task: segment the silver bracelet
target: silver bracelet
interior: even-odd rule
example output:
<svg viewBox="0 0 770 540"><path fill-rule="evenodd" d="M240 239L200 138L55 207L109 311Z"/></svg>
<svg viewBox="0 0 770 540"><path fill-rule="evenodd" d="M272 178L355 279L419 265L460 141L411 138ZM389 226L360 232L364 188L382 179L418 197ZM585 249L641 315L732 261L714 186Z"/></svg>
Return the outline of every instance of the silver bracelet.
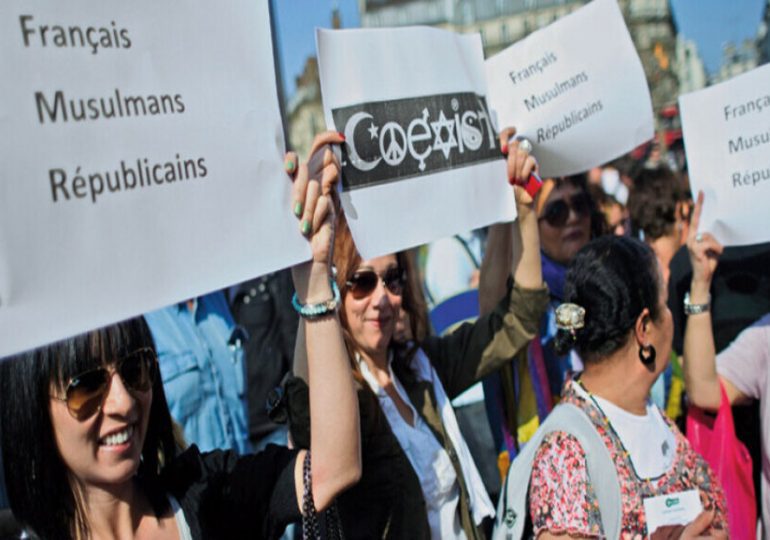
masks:
<svg viewBox="0 0 770 540"><path fill-rule="evenodd" d="M686 315L695 315L708 312L710 311L710 306L711 300L710 293L709 295L707 303L701 304L692 304L690 301L690 293L686 291L684 299L684 311Z"/></svg>

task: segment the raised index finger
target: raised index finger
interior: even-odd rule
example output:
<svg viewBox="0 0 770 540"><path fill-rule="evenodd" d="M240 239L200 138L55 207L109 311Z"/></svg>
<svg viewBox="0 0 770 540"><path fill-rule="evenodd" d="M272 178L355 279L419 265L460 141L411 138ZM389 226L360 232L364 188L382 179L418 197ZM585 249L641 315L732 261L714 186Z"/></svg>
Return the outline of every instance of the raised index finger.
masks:
<svg viewBox="0 0 770 540"><path fill-rule="evenodd" d="M697 233L699 228L699 223L705 197L702 189L698 194L694 209L692 214L689 232L690 235L694 237Z"/></svg>

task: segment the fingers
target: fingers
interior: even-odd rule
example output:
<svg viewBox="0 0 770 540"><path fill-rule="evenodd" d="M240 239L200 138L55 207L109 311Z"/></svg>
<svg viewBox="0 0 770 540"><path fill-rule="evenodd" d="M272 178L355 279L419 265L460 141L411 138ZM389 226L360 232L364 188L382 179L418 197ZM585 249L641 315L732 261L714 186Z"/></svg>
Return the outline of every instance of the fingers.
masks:
<svg viewBox="0 0 770 540"><path fill-rule="evenodd" d="M526 183L531 173L537 169L537 162L534 157L530 155L531 148L531 144L526 143L526 150L523 146L520 140L511 140L516 133L516 129L512 127L507 127L500 132L499 136L499 140L502 153L508 156L507 161L507 174L509 181L512 185L522 185Z"/></svg>
<svg viewBox="0 0 770 540"><path fill-rule="evenodd" d="M316 205L321 194L320 183L316 181L310 181L307 185L304 202L304 210L300 224L300 229L303 235L310 236L313 230L313 218L316 211Z"/></svg>
<svg viewBox="0 0 770 540"><path fill-rule="evenodd" d="M311 146L310 154L311 158L307 161L312 162L313 157L322 146L332 144L341 144L345 142L345 136L341 133L333 131L325 131L315 136L315 137Z"/></svg>
<svg viewBox="0 0 770 540"><path fill-rule="evenodd" d="M531 173L536 170L538 165L536 159L525 150L521 148L521 143L517 140L511 142L509 146L509 153L507 163L507 171L510 184L524 185L528 180Z"/></svg>
<svg viewBox="0 0 770 540"><path fill-rule="evenodd" d="M705 197L703 191L699 191L695 205L692 214L690 225L690 235L694 237L698 231L701 214Z"/></svg>
<svg viewBox="0 0 770 540"><path fill-rule="evenodd" d="M515 127L507 127L500 132L499 136L499 140L501 151L504 155L508 155L509 151L509 142L511 138L515 135L516 131Z"/></svg>
<svg viewBox="0 0 770 540"><path fill-rule="evenodd" d="M287 173L293 178L297 171L298 167L298 155L294 151L290 151L285 154L284 162L284 166Z"/></svg>
<svg viewBox="0 0 770 540"><path fill-rule="evenodd" d="M296 217L302 216L305 208L305 203L306 193L309 181L308 168L306 164L301 164L296 171L294 177L294 182L292 188L293 212Z"/></svg>
<svg viewBox="0 0 770 540"><path fill-rule="evenodd" d="M309 161L305 164L298 164L297 156L294 152L287 153L284 164L286 169L294 178L292 193L293 211L296 217L300 218L300 229L304 235L309 236L316 229L313 225L317 204L320 196L335 193L335 185L339 178L341 168L339 160L330 145L344 143L345 137L340 133L332 131L327 131L316 136L313 141Z"/></svg>
<svg viewBox="0 0 770 540"><path fill-rule="evenodd" d="M703 511L691 523L687 525L682 533L681 539L691 539L696 538L708 529L714 517L713 511Z"/></svg>
<svg viewBox="0 0 770 540"><path fill-rule="evenodd" d="M312 232L315 233L329 220L333 220L334 212L333 205L331 201L331 197L326 195L321 195L318 199L312 219Z"/></svg>

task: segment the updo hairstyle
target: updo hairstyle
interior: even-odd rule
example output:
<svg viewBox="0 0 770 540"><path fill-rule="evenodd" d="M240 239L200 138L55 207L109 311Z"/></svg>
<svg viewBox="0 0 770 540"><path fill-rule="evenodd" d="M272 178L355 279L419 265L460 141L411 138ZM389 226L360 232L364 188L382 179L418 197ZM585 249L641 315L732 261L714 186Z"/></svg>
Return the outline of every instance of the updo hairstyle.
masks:
<svg viewBox="0 0 770 540"><path fill-rule="evenodd" d="M652 320L658 320L661 314L659 304L660 278L656 259L651 249L643 243L633 238L608 235L593 240L581 249L570 264L566 277L564 302L574 303L585 309L584 327L573 330L559 329L555 339L555 347L558 354L564 355L572 348L576 349L584 363L597 362L622 348L627 342L631 331L644 308L648 308Z"/></svg>

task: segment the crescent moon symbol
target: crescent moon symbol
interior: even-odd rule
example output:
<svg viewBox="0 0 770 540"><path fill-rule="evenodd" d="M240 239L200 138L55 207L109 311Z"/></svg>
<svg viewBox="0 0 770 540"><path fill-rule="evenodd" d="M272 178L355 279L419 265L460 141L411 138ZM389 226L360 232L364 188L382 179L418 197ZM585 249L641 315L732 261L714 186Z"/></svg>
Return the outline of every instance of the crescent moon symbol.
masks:
<svg viewBox="0 0 770 540"><path fill-rule="evenodd" d="M349 156L351 164L361 171L366 172L372 170L378 165L382 158L378 158L370 162L363 160L359 155L355 146L354 137L354 133L357 126L361 120L374 118L368 113L362 111L356 113L347 121L344 132Z"/></svg>

